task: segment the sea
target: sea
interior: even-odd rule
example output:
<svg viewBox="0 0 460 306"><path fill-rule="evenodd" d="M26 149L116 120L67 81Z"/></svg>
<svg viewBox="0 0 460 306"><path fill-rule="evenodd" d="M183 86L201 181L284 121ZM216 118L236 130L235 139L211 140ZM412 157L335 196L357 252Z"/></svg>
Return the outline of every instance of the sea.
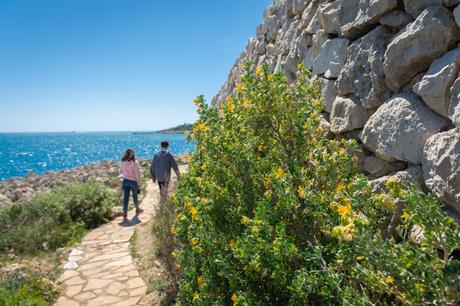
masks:
<svg viewBox="0 0 460 306"><path fill-rule="evenodd" d="M61 133L0 133L0 181L9 179L13 177L25 177L29 172L34 172L40 175L47 171L68 169L105 160L119 160L126 149L131 148L135 150L137 156L141 158L151 158L155 151L159 149L161 140L169 140L171 153L178 155L179 154L193 152L195 148L193 143L188 143L185 134L174 134L123 132L63 132Z"/></svg>

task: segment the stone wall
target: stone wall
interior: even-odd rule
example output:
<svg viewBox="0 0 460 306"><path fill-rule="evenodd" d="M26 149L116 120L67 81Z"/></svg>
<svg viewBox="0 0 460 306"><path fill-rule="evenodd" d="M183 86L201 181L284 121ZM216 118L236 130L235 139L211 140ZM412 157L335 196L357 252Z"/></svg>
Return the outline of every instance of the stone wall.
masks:
<svg viewBox="0 0 460 306"><path fill-rule="evenodd" d="M376 184L391 176L413 178L435 193L455 210L460 213L460 52L458 45L460 38L460 0L276 0L264 11L264 22L257 27L256 37L249 39L247 46L237 60L220 92L214 97L213 104L218 105L233 91L245 61L250 60L258 64L269 63L275 71L283 71L291 82L296 78L297 65L303 63L323 84L326 118L335 137L355 137L363 148L360 158L361 168Z"/></svg>

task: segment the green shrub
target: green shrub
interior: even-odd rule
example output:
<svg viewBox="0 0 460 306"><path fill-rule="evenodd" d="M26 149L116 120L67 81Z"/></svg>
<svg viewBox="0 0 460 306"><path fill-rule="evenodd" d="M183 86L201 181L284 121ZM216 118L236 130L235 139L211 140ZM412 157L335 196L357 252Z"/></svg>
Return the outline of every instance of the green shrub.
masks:
<svg viewBox="0 0 460 306"><path fill-rule="evenodd" d="M9 306L26 305L41 306L52 305L53 301L58 297L59 291L54 283L50 281L43 275L38 272L26 269L18 269L0 276L0 305Z"/></svg>
<svg viewBox="0 0 460 306"><path fill-rule="evenodd" d="M460 247L460 233L455 221L441 213L439 200L424 194L412 185L405 187L395 181L388 184L390 194L373 194L366 179L355 171L355 161L347 152L357 147L352 140L327 140L320 118L322 107L318 85L310 79L308 71L299 72L297 84L289 84L283 74L271 74L267 66L259 67L253 72L248 65L236 92L220 109L209 108L200 96L197 100L199 118L190 137L197 146L190 165L190 171L181 180L175 201L178 207L178 214L173 230L183 246L176 255L183 272L179 285L178 303L182 305L348 305L429 304L446 305L458 303L459 262L450 257L451 252ZM395 201L402 201L406 206L398 232L401 236L385 239L381 229L395 209ZM422 230L425 237L417 243L409 235L415 227Z"/></svg>
<svg viewBox="0 0 460 306"><path fill-rule="evenodd" d="M16 204L0 211L0 251L4 254L8 254L11 250L18 254L35 254L44 250L53 250L80 240L86 229L95 227L111 218L112 214L111 208L115 200L113 194L97 183L79 184L66 186L46 194L42 194L23 204Z"/></svg>

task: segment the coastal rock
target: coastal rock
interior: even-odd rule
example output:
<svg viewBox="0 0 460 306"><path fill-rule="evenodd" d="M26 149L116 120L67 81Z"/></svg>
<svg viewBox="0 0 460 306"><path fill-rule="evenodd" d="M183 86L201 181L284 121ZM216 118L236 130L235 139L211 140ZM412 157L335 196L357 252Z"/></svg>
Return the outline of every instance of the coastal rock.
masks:
<svg viewBox="0 0 460 306"><path fill-rule="evenodd" d="M380 18L397 7L397 0L376 0L372 1L364 0L341 0L338 15L338 21L340 29L340 35L350 38L355 38L365 33L375 24L379 22Z"/></svg>
<svg viewBox="0 0 460 306"><path fill-rule="evenodd" d="M405 165L401 162L391 163L385 160L379 158L375 156L367 156L364 161L364 170L368 173L374 177L381 177L390 173L396 171L404 169Z"/></svg>
<svg viewBox="0 0 460 306"><path fill-rule="evenodd" d="M454 44L460 39L460 30L454 22L452 13L447 9L443 7L430 7L419 15L415 21L411 23L399 32L397 36L393 38L385 53L384 69L387 86L395 92L397 92L416 75L429 67L432 61L444 53Z"/></svg>
<svg viewBox="0 0 460 306"><path fill-rule="evenodd" d="M433 112L415 95L407 93L396 96L381 106L370 118L365 125L361 137L363 144L381 158L388 161L400 160L415 164L421 164L423 152L423 148L427 139L440 131L448 125L448 121Z"/></svg>
<svg viewBox="0 0 460 306"><path fill-rule="evenodd" d="M452 97L448 113L449 117L452 121L457 127L460 127L460 76L454 83L451 90Z"/></svg>
<svg viewBox="0 0 460 306"><path fill-rule="evenodd" d="M347 48L349 43L348 39L337 38L335 39L329 39L321 46L321 50L317 57L313 61L313 74L323 75L327 78L337 78L345 62L347 54Z"/></svg>
<svg viewBox="0 0 460 306"><path fill-rule="evenodd" d="M443 2L445 6L452 7L460 4L460 0L444 0Z"/></svg>
<svg viewBox="0 0 460 306"><path fill-rule="evenodd" d="M328 36L327 35L323 30L319 30L313 37L312 50L312 61L313 61L317 58L320 53L322 49L323 44L328 40Z"/></svg>
<svg viewBox="0 0 460 306"><path fill-rule="evenodd" d="M0 194L0 209L8 206L12 204L13 202L6 196L2 194Z"/></svg>
<svg viewBox="0 0 460 306"><path fill-rule="evenodd" d="M343 96L354 96L360 99L363 107L367 109L375 108L381 105L384 101L390 97L392 91L385 85L384 68L383 62L386 47L394 34L389 29L383 26L379 26L361 38L352 43L348 48L348 58L341 72L337 81L337 86L339 94Z"/></svg>
<svg viewBox="0 0 460 306"><path fill-rule="evenodd" d="M340 2L338 1L334 1L336 2L326 3L319 8L319 17L322 28L324 29L326 33L331 34L337 34L339 30L338 18Z"/></svg>
<svg viewBox="0 0 460 306"><path fill-rule="evenodd" d="M408 24L413 21L412 17L406 13L402 11L392 11L387 15L381 18L379 22L381 24L393 29L399 30L401 29Z"/></svg>
<svg viewBox="0 0 460 306"><path fill-rule="evenodd" d="M440 6L443 4L443 0L404 0L404 5L405 11L411 15L415 18L423 11L430 6Z"/></svg>
<svg viewBox="0 0 460 306"><path fill-rule="evenodd" d="M452 95L451 90L453 84L458 75L460 68L460 49L456 49L449 52L440 58L435 60L431 65L428 71L424 76L421 81L416 84L413 89L414 92L421 96L425 103L433 110L444 117L448 118L448 111Z"/></svg>
<svg viewBox="0 0 460 306"><path fill-rule="evenodd" d="M324 100L324 110L329 113L332 111L333 102L334 102L338 94L336 86L336 80L322 79L321 84L322 82L322 96Z"/></svg>
<svg viewBox="0 0 460 306"><path fill-rule="evenodd" d="M456 24L459 26L460 26L460 6L457 6L454 10L453 12Z"/></svg>
<svg viewBox="0 0 460 306"><path fill-rule="evenodd" d="M460 212L460 127L449 131L437 134L428 139L424 148L423 163L423 172L426 185L432 191L443 200L452 206L458 212Z"/></svg>
<svg viewBox="0 0 460 306"><path fill-rule="evenodd" d="M333 103L332 110L330 115L331 125L331 131L334 133L341 133L358 129L363 127L365 123L368 118L368 113L362 106L358 100L354 98L337 97Z"/></svg>

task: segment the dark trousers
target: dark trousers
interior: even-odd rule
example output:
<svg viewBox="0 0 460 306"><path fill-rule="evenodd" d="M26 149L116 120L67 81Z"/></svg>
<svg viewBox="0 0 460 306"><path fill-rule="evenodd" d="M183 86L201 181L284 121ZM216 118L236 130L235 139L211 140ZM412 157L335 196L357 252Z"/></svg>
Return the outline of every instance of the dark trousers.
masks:
<svg viewBox="0 0 460 306"><path fill-rule="evenodd" d="M132 180L124 179L123 182L124 199L123 206L123 212L126 214L128 211L128 206L129 202L130 192L132 192L133 196L134 204L137 210L139 208L138 203L138 186L137 182Z"/></svg>
<svg viewBox="0 0 460 306"><path fill-rule="evenodd" d="M160 202L164 202L167 197L168 193L168 190L169 182L162 182L158 181L158 183L160 191Z"/></svg>

